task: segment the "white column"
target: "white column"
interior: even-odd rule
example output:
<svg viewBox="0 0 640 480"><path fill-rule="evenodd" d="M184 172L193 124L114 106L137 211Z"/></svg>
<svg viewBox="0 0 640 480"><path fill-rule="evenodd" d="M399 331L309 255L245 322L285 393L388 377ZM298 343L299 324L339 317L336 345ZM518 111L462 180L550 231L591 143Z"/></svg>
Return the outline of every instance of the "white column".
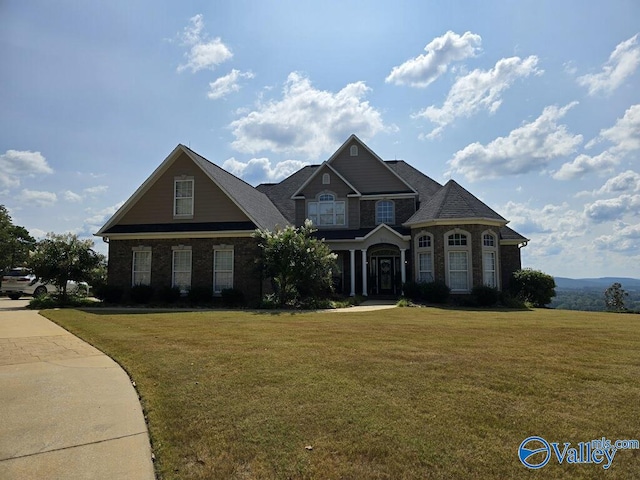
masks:
<svg viewBox="0 0 640 480"><path fill-rule="evenodd" d="M401 280L403 286L405 282L406 284L406 259L405 255L406 249L400 249L400 253L401 273Z"/></svg>
<svg viewBox="0 0 640 480"><path fill-rule="evenodd" d="M363 248L362 253L362 274L363 292L363 296L368 296L367 289L367 250Z"/></svg>
<svg viewBox="0 0 640 480"><path fill-rule="evenodd" d="M355 264L355 251L354 249L350 249L350 297L354 297L356 293L355 292L356 289L355 284L356 279Z"/></svg>

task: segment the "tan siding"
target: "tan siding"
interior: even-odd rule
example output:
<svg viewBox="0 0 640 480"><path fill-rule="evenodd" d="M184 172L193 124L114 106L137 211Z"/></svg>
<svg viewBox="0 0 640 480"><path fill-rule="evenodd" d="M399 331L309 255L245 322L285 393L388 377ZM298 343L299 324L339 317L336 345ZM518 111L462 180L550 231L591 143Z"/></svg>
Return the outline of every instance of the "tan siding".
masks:
<svg viewBox="0 0 640 480"><path fill-rule="evenodd" d="M314 199L321 192L329 191L335 194L341 199L346 198L347 194L353 193L353 190L346 184L332 171L327 167L322 167L312 180L304 189L301 193L308 200ZM322 178L325 173L330 174L330 184L326 185L322 183Z"/></svg>
<svg viewBox="0 0 640 480"><path fill-rule="evenodd" d="M369 153L362 145L355 141L345 147L339 155L331 161L331 166L335 169L361 193L374 193L408 191L409 187L376 158ZM350 147L353 143L358 146L358 156L350 156Z"/></svg>
<svg viewBox="0 0 640 480"><path fill-rule="evenodd" d="M222 192L200 168L192 162L186 154L182 154L161 176L133 206L122 218L119 224L134 224L208 222L224 222L247 221L248 217ZM194 218L176 220L173 216L173 199L174 179L183 175L194 178Z"/></svg>

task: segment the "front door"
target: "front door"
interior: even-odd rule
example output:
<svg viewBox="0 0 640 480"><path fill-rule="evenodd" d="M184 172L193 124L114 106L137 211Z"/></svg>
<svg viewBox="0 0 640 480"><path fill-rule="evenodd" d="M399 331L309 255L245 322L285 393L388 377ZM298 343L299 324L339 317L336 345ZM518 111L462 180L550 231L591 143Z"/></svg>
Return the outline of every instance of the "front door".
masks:
<svg viewBox="0 0 640 480"><path fill-rule="evenodd" d="M378 292L383 295L394 295L395 277L394 258L390 257L378 257Z"/></svg>

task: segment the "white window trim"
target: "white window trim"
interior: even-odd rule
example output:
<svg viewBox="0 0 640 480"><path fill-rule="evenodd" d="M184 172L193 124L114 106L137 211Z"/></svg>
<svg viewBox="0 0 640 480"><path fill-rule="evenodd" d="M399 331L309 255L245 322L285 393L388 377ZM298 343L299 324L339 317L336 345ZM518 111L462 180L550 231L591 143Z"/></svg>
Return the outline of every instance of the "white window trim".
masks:
<svg viewBox="0 0 640 480"><path fill-rule="evenodd" d="M213 287L214 295L221 295L222 289L216 291L216 269L215 267L216 263L216 254L219 252L231 252L231 287L225 287L228 288L233 288L235 284L235 254L233 245L213 245ZM226 271L223 272L227 273Z"/></svg>
<svg viewBox="0 0 640 480"><path fill-rule="evenodd" d="M434 268L434 239L433 235L425 231L421 231L416 235L414 240L415 262L415 278L417 282L423 281L420 278L421 271L420 268L420 254L429 253L431 258L430 267L428 271L431 275L431 281L435 281ZM419 247L419 239L424 236L430 237L430 246L426 247Z"/></svg>
<svg viewBox="0 0 640 480"><path fill-rule="evenodd" d="M328 173L324 173L322 176L322 184L325 185L329 185L330 183L330 174Z"/></svg>
<svg viewBox="0 0 640 480"><path fill-rule="evenodd" d="M193 259L192 250L191 246L180 245L172 247L172 282L172 287L177 287L175 279L177 273L185 273L187 272L176 272L175 267L175 260L177 252L183 252L188 251L190 254L189 271L189 283L186 289L181 289L181 293L186 293L187 289L191 287L192 282L193 268Z"/></svg>
<svg viewBox="0 0 640 480"><path fill-rule="evenodd" d="M457 228L456 229L449 231L444 234L445 263L446 283L451 289L451 293L469 293L473 287L473 271L472 248L472 237L470 232ZM455 289L451 286L450 253L452 252L465 252L467 255L467 289ZM453 234L462 234L467 236L467 245L459 245L449 246L448 237Z"/></svg>
<svg viewBox="0 0 640 480"><path fill-rule="evenodd" d="M152 263L153 259L152 254L152 248L145 246L132 247L132 274L131 281L132 287L139 284L146 285L151 285ZM136 259L136 254L142 252L148 252L150 257L149 262L149 271L148 269L149 283L136 282L136 273L140 273L145 271L139 270L135 270L136 264L135 257Z"/></svg>
<svg viewBox="0 0 640 480"><path fill-rule="evenodd" d="M358 156L358 146L356 145L351 145L350 150L350 156Z"/></svg>
<svg viewBox="0 0 640 480"><path fill-rule="evenodd" d="M378 225L384 223L390 225L395 225L395 203L393 200L385 199L380 199L382 200L378 200L375 204L375 221L376 225ZM379 221L378 213L378 209L379 205L383 202L388 202L391 204L392 210L392 217L390 222L385 222Z"/></svg>
<svg viewBox="0 0 640 480"><path fill-rule="evenodd" d="M482 251L483 273L483 284L488 285L487 279L487 273L488 271L484 263L485 257L485 253L489 253L489 252L494 254L494 265L495 271L493 272L495 277L495 285L489 285L500 290L501 286L500 269L498 250L499 241L498 240L498 235L493 230L487 230L482 233ZM485 246L484 239L485 235L492 235L494 242L494 246Z"/></svg>
<svg viewBox="0 0 640 480"><path fill-rule="evenodd" d="M179 177L175 177L173 187L173 214L174 218L183 219L193 218L194 214L194 208L195 204L194 200L195 196L195 184L194 177L184 176ZM178 199L177 194L177 186L178 182L191 182L191 197L181 197L181 199L190 199L191 203L190 207L191 213L183 214L177 214L177 203Z"/></svg>
<svg viewBox="0 0 640 480"><path fill-rule="evenodd" d="M337 200L338 196L334 193L330 191L323 191L318 194L315 200L307 203L307 218L312 221L313 225L317 227L344 227L348 225L347 212L347 206L345 200ZM320 222L321 215L320 210L321 204L329 204L333 203L333 219L334 223L328 224L324 224ZM338 205L342 205L344 219L344 223L336 223L337 215L338 217L336 206ZM317 221L313 222L312 216L310 213L310 205L315 205L316 212L315 216ZM332 195L334 199L333 201L319 201L320 197L324 195Z"/></svg>

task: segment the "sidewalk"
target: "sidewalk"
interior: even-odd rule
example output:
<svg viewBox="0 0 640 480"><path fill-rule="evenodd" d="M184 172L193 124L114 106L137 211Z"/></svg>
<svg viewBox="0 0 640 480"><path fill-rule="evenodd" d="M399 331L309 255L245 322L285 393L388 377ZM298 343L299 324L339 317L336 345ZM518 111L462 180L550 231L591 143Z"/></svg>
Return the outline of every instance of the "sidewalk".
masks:
<svg viewBox="0 0 640 480"><path fill-rule="evenodd" d="M33 311L16 308L27 303L0 298L0 479L57 479L154 480L154 474L147 429L137 395L126 373L109 357Z"/></svg>

